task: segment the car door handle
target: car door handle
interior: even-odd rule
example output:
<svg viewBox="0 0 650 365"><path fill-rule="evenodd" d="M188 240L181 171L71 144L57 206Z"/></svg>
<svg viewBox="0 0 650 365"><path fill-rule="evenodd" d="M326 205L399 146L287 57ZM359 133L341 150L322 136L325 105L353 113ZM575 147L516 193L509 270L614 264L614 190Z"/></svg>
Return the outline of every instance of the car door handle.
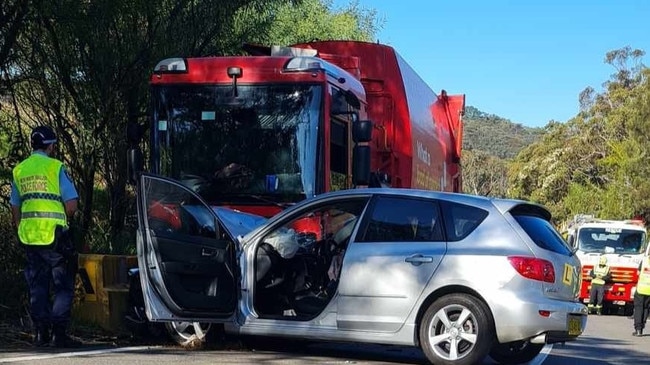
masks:
<svg viewBox="0 0 650 365"><path fill-rule="evenodd" d="M202 257L211 257L216 255L217 251L216 249L204 248L203 247L201 253Z"/></svg>
<svg viewBox="0 0 650 365"><path fill-rule="evenodd" d="M410 263L416 266L418 266L424 263L432 263L433 261L433 257L429 256L425 256L420 254L416 254L406 258L405 261L406 262Z"/></svg>

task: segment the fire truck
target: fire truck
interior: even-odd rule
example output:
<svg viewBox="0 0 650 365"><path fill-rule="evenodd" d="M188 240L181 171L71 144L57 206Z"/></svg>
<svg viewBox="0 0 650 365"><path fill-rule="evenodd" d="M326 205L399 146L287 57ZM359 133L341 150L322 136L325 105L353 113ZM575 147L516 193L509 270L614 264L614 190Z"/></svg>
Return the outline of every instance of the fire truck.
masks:
<svg viewBox="0 0 650 365"><path fill-rule="evenodd" d="M603 303L605 310L622 310L627 314L631 314L633 307L633 298L638 277L638 268L643 256L647 250L646 237L647 233L642 220L609 220L599 219L591 215L576 215L569 226L567 238L568 243L573 246L582 265L582 280L580 298L585 304L589 302L591 283L590 271L598 264L600 257L606 257L611 271L611 280L605 286L605 293Z"/></svg>
<svg viewBox="0 0 650 365"><path fill-rule="evenodd" d="M320 41L285 47L244 46L248 56L162 59L155 67L150 80L151 110L148 170L152 173L180 181L216 209L228 208L235 212L270 218L290 204L325 192L362 186L410 188L460 192L462 187L461 166L462 120L465 104L465 95L449 95L443 90L437 95L394 49L386 45L353 41ZM140 144L142 129L130 124L127 133L131 147L128 155L129 181L135 183L144 164ZM130 271L130 322L147 325L148 321L144 312L138 269ZM206 335L209 323L168 323L167 332L179 343ZM163 203L148 206L148 214L172 228L180 224L178 207ZM249 219L242 226L254 225L257 219ZM305 224L328 224L316 221Z"/></svg>
<svg viewBox="0 0 650 365"><path fill-rule="evenodd" d="M449 95L443 90L437 95L392 47L380 44L352 41L323 41L284 47L244 46L251 56L162 59L155 67L150 80L152 105L149 166L152 173L180 180L190 186L209 202L267 217L274 215L286 205L324 192L361 186L384 186L460 192L462 183L460 163L462 140L462 118L465 102L465 95Z"/></svg>

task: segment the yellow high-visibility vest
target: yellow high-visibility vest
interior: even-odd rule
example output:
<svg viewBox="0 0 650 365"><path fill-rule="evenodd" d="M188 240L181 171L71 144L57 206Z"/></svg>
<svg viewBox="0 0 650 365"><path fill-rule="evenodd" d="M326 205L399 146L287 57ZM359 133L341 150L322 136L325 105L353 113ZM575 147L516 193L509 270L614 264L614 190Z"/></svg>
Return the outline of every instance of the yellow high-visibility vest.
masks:
<svg viewBox="0 0 650 365"><path fill-rule="evenodd" d="M610 270L609 265L601 266L597 264L594 268L593 272L595 276L597 276L592 279L592 284L603 285L605 284L605 280L598 278L599 273L603 277L604 277L608 274Z"/></svg>
<svg viewBox="0 0 650 365"><path fill-rule="evenodd" d="M643 258L637 286L637 293L645 295L650 295L650 255Z"/></svg>
<svg viewBox="0 0 650 365"><path fill-rule="evenodd" d="M67 227L67 219L59 185L59 175L63 165L60 161L38 153L34 153L14 168L13 173L13 179L21 200L21 219L18 229L18 233L21 243L28 245L42 246L53 244L55 237L55 230L57 225Z"/></svg>

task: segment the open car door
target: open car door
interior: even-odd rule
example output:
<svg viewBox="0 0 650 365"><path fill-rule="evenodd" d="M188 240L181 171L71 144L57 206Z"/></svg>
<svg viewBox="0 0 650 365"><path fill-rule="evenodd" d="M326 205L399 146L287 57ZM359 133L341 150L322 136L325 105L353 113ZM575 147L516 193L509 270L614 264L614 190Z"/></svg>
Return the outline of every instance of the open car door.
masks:
<svg viewBox="0 0 650 365"><path fill-rule="evenodd" d="M152 321L227 322L234 318L238 300L239 272L236 259L238 247L235 240L226 231L212 208L195 193L177 181L149 174L142 174L137 185L137 204L139 227L137 233L137 255L147 317Z"/></svg>

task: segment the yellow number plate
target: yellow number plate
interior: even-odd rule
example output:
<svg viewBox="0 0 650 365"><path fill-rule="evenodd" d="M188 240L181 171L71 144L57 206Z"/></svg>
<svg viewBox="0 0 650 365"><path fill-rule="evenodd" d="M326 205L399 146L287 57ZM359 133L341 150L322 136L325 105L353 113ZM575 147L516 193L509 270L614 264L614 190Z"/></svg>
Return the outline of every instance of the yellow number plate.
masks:
<svg viewBox="0 0 650 365"><path fill-rule="evenodd" d="M576 336L581 334L582 333L581 322L582 322L580 317L578 316L569 316L568 321L568 334L571 336Z"/></svg>

